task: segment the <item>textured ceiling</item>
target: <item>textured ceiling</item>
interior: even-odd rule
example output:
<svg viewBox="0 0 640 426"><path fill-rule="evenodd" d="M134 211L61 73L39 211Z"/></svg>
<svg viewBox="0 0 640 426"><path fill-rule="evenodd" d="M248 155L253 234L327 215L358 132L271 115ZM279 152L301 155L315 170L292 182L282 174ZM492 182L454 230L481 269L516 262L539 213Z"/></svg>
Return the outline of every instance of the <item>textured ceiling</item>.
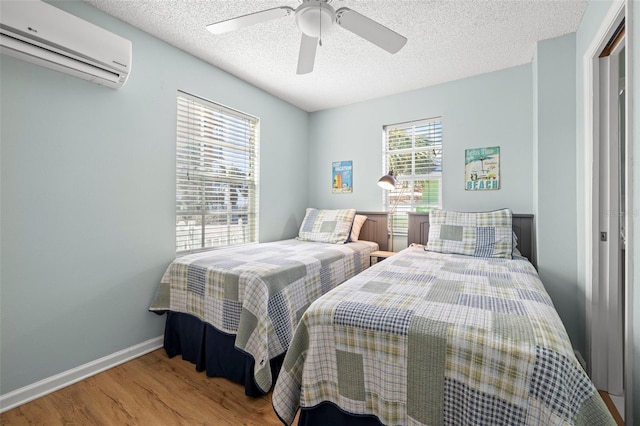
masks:
<svg viewBox="0 0 640 426"><path fill-rule="evenodd" d="M220 35L214 35L205 30L208 24L246 14L280 6L298 7L300 0L83 0L88 3L282 99L310 112L363 101L532 62L537 41L575 32L586 8L587 0L469 0L335 0L329 3L335 8L348 7L407 37L409 42L394 56L335 24L322 36L322 46L318 47L314 71L305 75L296 75L300 34L293 15Z"/></svg>

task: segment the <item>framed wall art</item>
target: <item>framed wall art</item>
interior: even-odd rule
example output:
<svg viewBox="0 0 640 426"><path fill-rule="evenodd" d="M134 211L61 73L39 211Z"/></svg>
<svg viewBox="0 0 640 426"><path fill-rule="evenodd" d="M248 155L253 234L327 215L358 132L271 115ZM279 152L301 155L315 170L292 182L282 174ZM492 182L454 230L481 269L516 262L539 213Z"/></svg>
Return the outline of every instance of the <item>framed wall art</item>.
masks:
<svg viewBox="0 0 640 426"><path fill-rule="evenodd" d="M500 189L500 147L488 147L484 148L474 148L465 150L465 190L495 190Z"/></svg>
<svg viewBox="0 0 640 426"><path fill-rule="evenodd" d="M348 161L337 161L332 163L332 193L353 193L353 169L352 160Z"/></svg>

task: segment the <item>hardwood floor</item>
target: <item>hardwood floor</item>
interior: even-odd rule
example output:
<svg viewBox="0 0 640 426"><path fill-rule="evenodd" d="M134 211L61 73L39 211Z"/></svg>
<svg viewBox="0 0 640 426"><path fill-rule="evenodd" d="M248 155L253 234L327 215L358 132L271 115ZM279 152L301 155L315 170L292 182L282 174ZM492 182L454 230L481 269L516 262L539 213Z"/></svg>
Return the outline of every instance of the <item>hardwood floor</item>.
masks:
<svg viewBox="0 0 640 426"><path fill-rule="evenodd" d="M614 418L618 426L624 426L624 422L621 416L611 398L607 392L602 391L598 391L606 405L609 410Z"/></svg>
<svg viewBox="0 0 640 426"><path fill-rule="evenodd" d="M196 372L193 364L182 360L179 356L169 359L162 348L141 357L1 414L0 425L201 425L234 425L277 426L282 425L271 407L271 393L259 398L249 398L244 393L244 387L222 378L209 378L202 372ZM624 424L612 403L608 404L619 426ZM602 393L605 402L610 401L607 394Z"/></svg>
<svg viewBox="0 0 640 426"><path fill-rule="evenodd" d="M272 410L270 393L260 398L249 398L244 393L244 387L221 378L208 378L204 372L196 372L193 364L182 360L179 356L169 359L162 348L141 357L6 412L0 415L0 425L226 425L283 425Z"/></svg>

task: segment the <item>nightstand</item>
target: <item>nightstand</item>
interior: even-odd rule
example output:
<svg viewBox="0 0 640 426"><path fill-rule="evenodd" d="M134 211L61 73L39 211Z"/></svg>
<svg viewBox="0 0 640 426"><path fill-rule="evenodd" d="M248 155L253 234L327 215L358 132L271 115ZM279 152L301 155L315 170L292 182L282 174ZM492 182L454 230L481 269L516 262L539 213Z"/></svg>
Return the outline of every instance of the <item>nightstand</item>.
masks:
<svg viewBox="0 0 640 426"><path fill-rule="evenodd" d="M383 260L392 256L396 253L395 252L389 251L383 251L377 250L379 251L374 251L370 253L370 266L378 262L379 261Z"/></svg>

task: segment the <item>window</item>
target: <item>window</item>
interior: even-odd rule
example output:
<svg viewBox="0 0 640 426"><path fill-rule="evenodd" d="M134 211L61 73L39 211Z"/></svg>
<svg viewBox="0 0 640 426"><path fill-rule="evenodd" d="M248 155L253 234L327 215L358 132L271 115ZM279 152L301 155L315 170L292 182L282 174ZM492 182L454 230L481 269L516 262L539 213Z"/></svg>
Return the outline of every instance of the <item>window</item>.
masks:
<svg viewBox="0 0 640 426"><path fill-rule="evenodd" d="M178 91L177 100L176 188L176 252L185 252L257 241L258 181L258 137L259 119L203 99Z"/></svg>
<svg viewBox="0 0 640 426"><path fill-rule="evenodd" d="M391 211L392 206L397 203L396 211L393 217L392 224L394 233L406 233L408 221L406 212L427 212L435 208L440 208L442 203L442 121L439 117L430 119L408 122L384 126L383 164L385 168L384 174L392 171L398 182L395 190L384 192L384 205L387 211Z"/></svg>

